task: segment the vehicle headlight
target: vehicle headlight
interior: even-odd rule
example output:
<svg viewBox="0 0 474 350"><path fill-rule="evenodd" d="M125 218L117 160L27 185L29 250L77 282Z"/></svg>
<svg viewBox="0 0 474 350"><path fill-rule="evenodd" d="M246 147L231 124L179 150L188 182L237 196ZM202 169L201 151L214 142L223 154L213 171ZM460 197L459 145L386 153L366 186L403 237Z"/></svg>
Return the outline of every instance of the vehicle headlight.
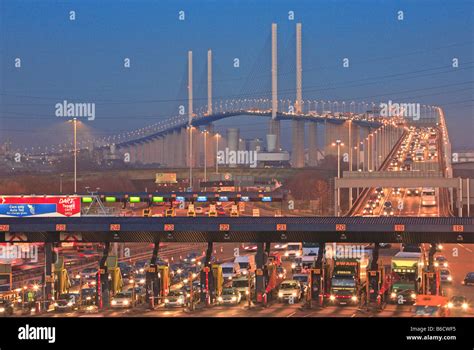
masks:
<svg viewBox="0 0 474 350"><path fill-rule="evenodd" d="M287 253L286 251L284 254L285 257L288 257L289 255L288 251Z"/></svg>
<svg viewBox="0 0 474 350"><path fill-rule="evenodd" d="M188 279L184 279L183 282L185 284L187 284L189 282Z"/></svg>
<svg viewBox="0 0 474 350"><path fill-rule="evenodd" d="M142 284L146 283L145 282L145 279L140 279L139 283Z"/></svg>
<svg viewBox="0 0 474 350"><path fill-rule="evenodd" d="M1 313L5 312L5 308L4 307L0 307L0 313Z"/></svg>
<svg viewBox="0 0 474 350"><path fill-rule="evenodd" d="M412 293L411 296L412 299L415 299L416 298L416 294L414 293Z"/></svg>
<svg viewBox="0 0 474 350"><path fill-rule="evenodd" d="M245 292L246 295L249 295L249 291L247 289Z"/></svg>
<svg viewBox="0 0 474 350"><path fill-rule="evenodd" d="M283 297L283 293L281 292L279 292L278 295L280 298Z"/></svg>
<svg viewBox="0 0 474 350"><path fill-rule="evenodd" d="M85 298L87 299L85 300L91 300L91 297L89 296Z"/></svg>
<svg viewBox="0 0 474 350"><path fill-rule="evenodd" d="M135 281L132 279L130 280L129 281L130 284L134 284Z"/></svg>
<svg viewBox="0 0 474 350"><path fill-rule="evenodd" d="M112 300L111 303L112 305L116 305L117 303L117 301L116 300Z"/></svg>
<svg viewBox="0 0 474 350"><path fill-rule="evenodd" d="M447 306L449 307L447 308L453 308L453 303L451 302L449 302Z"/></svg>
<svg viewBox="0 0 474 350"><path fill-rule="evenodd" d="M331 295L330 298L331 301L334 301L336 299L334 295Z"/></svg>
<svg viewBox="0 0 474 350"><path fill-rule="evenodd" d="M450 276L448 276L447 279L448 281L452 281L452 277Z"/></svg>
<svg viewBox="0 0 474 350"><path fill-rule="evenodd" d="M279 278L283 278L283 274L281 273L277 276L279 276Z"/></svg>
<svg viewBox="0 0 474 350"><path fill-rule="evenodd" d="M297 292L292 292L292 296L295 297L297 296Z"/></svg>
<svg viewBox="0 0 474 350"><path fill-rule="evenodd" d="M54 303L54 306L57 307L58 307L58 303Z"/></svg>
<svg viewBox="0 0 474 350"><path fill-rule="evenodd" d="M294 263L292 263L291 266L292 269L295 269L296 268L296 264Z"/></svg>
<svg viewBox="0 0 474 350"><path fill-rule="evenodd" d="M75 276L76 279L80 279L81 276L78 274Z"/></svg>
<svg viewBox="0 0 474 350"><path fill-rule="evenodd" d="M243 270L242 273L243 275L247 275L247 270Z"/></svg>
<svg viewBox="0 0 474 350"><path fill-rule="evenodd" d="M468 304L467 303L463 303L462 306L462 307L465 311L468 307Z"/></svg>
<svg viewBox="0 0 474 350"><path fill-rule="evenodd" d="M435 262L434 265L435 267L439 267L439 263L437 262Z"/></svg>
<svg viewBox="0 0 474 350"><path fill-rule="evenodd" d="M359 300L357 298L357 296L353 296L352 295L351 300L355 302L355 301Z"/></svg>
<svg viewBox="0 0 474 350"><path fill-rule="evenodd" d="M144 268L140 268L139 271L140 273L144 273Z"/></svg>
<svg viewBox="0 0 474 350"><path fill-rule="evenodd" d="M92 285L96 285L96 281L92 281L91 284Z"/></svg>
<svg viewBox="0 0 474 350"><path fill-rule="evenodd" d="M238 298L234 296L230 299L233 301L236 301L237 299Z"/></svg>
<svg viewBox="0 0 474 350"><path fill-rule="evenodd" d="M396 293L392 292L391 294L391 298L393 299L396 298Z"/></svg>
<svg viewBox="0 0 474 350"><path fill-rule="evenodd" d="M218 297L218 301L221 302L223 301L223 298L222 297Z"/></svg>
<svg viewBox="0 0 474 350"><path fill-rule="evenodd" d="M301 252L296 252L296 254L294 254L298 257L301 256Z"/></svg>
<svg viewBox="0 0 474 350"><path fill-rule="evenodd" d="M165 303L169 303L169 299L166 298L164 301Z"/></svg>
<svg viewBox="0 0 474 350"><path fill-rule="evenodd" d="M73 305L73 303L71 302L69 302L68 301L67 306L72 307Z"/></svg>
<svg viewBox="0 0 474 350"><path fill-rule="evenodd" d="M444 267L448 267L448 263L446 261L443 265Z"/></svg>
<svg viewBox="0 0 474 350"><path fill-rule="evenodd" d="M182 296L180 296L177 301L179 301L177 302L181 304L184 303L184 297Z"/></svg>
<svg viewBox="0 0 474 350"><path fill-rule="evenodd" d="M228 279L231 280L234 278L231 276L229 276Z"/></svg>

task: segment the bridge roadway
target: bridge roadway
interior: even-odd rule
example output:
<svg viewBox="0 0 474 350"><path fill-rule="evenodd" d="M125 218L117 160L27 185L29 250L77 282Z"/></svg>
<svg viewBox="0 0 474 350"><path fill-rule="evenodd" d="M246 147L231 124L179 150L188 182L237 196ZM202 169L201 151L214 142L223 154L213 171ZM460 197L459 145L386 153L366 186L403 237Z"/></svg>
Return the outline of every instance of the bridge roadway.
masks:
<svg viewBox="0 0 474 350"><path fill-rule="evenodd" d="M0 218L0 242L8 242L22 237L29 242L57 242L67 240L66 236L75 235L86 242L258 242L346 242L371 243L474 243L474 218L438 217L233 217L175 217L171 218L155 217L150 218L136 217L73 217L71 218Z"/></svg>

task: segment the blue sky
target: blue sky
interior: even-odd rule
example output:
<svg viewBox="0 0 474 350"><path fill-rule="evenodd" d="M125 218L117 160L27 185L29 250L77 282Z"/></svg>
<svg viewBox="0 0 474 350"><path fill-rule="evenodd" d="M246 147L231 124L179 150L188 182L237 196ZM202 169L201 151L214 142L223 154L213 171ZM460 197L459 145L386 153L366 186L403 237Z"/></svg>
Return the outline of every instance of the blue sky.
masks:
<svg viewBox="0 0 474 350"><path fill-rule="evenodd" d="M65 99L76 102L95 102L97 117L83 128L89 133L102 136L149 125L177 113L177 107L185 97L186 52L193 49L195 61L195 96L205 97L204 75L207 49L212 48L214 56L214 96L233 97L243 93L252 93L259 97L270 93L270 28L272 21L279 24L279 87L290 97L294 95L294 36L296 22L303 23L303 99L359 101L398 101L437 104L445 108L451 139L455 148L473 148L474 116L473 98L474 80L474 6L472 1L464 0L443 1L413 0L404 1L246 0L233 1L175 0L28 1L0 0L0 142L10 139L15 145L30 146L62 143L70 137L69 126L54 115L54 105ZM233 119L217 125L222 129L231 124L240 126L245 137L263 136L266 125L249 125L248 121ZM125 57L131 58L131 68L125 69L122 64ZM350 68L342 68L342 58L350 58ZM23 61L20 69L14 68L14 61L18 56ZM459 69L451 68L452 58L459 58ZM76 21L69 21L69 10L76 11ZM186 20L178 21L179 10L185 11ZM240 58L240 68L233 68L233 58ZM288 11L295 11L295 21L288 20ZM398 10L404 11L404 21L397 20Z"/></svg>

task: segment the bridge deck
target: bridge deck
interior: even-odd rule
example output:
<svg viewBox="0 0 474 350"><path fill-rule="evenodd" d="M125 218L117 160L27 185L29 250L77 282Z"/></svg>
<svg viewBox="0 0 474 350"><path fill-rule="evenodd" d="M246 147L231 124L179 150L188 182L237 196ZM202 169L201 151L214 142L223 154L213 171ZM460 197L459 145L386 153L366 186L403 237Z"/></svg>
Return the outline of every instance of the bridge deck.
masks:
<svg viewBox="0 0 474 350"><path fill-rule="evenodd" d="M292 241L363 242L448 243L474 243L474 218L434 217L279 217L246 217L232 218L226 217L216 218L202 217L190 218L186 217L164 218L121 217L77 217L75 218L0 218L0 241L10 241L16 237L32 242L54 242L68 240L72 234L85 241L98 242L105 241L128 242L153 242L158 240L173 242L271 242Z"/></svg>

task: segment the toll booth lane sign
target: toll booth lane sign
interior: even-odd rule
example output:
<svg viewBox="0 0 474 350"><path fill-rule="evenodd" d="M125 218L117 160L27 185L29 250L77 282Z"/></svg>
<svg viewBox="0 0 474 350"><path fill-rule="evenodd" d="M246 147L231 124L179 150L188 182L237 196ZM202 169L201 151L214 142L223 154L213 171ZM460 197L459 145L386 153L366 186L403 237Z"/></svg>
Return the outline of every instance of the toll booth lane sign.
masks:
<svg viewBox="0 0 474 350"><path fill-rule="evenodd" d="M0 196L0 217L71 217L80 216L81 212L81 202L80 197L76 196Z"/></svg>

